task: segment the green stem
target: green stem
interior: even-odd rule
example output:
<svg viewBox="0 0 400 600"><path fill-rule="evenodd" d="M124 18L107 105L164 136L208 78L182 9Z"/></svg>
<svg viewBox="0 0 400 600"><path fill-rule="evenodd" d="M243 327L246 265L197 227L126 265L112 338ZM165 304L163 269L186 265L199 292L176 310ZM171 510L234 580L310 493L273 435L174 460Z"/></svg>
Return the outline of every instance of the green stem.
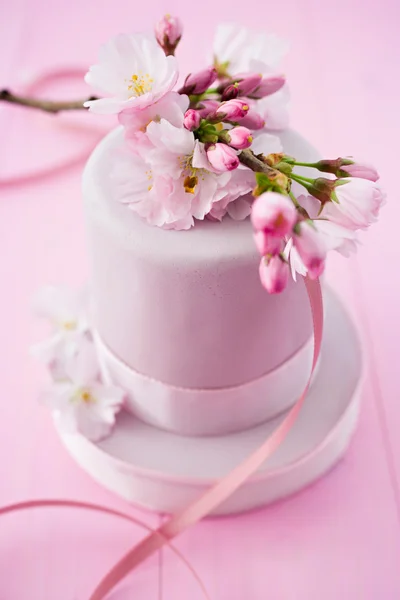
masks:
<svg viewBox="0 0 400 600"><path fill-rule="evenodd" d="M317 163L313 163L299 162L295 161L290 164L292 164L296 166L302 166L312 168L316 168Z"/></svg>
<svg viewBox="0 0 400 600"><path fill-rule="evenodd" d="M291 178L299 183L305 187L308 187L304 184L306 183L308 184L312 184L314 183L314 179L309 178L301 176L292 172L291 174Z"/></svg>
<svg viewBox="0 0 400 600"><path fill-rule="evenodd" d="M311 219L310 218L307 212L299 203L293 193L294 192L289 191L288 194L293 202L296 208L301 215L307 219Z"/></svg>
<svg viewBox="0 0 400 600"><path fill-rule="evenodd" d="M300 205L297 200L293 193L294 192L289 191L288 194L290 197L292 201L296 208L297 209L301 208L300 207Z"/></svg>

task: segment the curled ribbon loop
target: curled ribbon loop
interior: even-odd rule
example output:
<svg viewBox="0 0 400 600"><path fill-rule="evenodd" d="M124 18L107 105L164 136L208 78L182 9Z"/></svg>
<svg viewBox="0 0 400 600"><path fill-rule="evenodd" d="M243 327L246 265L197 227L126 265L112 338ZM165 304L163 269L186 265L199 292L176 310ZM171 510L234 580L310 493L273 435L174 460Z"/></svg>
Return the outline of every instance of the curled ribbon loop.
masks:
<svg viewBox="0 0 400 600"><path fill-rule="evenodd" d="M24 510L44 508L64 508L81 509L105 514L119 518L139 526L145 529L149 532L153 532L157 537L160 535L149 526L139 519L127 514L114 509L94 504L81 501L67 500L40 499L38 500L30 500L9 505L0 508L0 516L12 513L20 512ZM192 575L199 585L205 600L211 600L201 579L195 570L187 560L168 540L164 539L162 545L167 545L183 563ZM116 581L112 587L116 586L118 582Z"/></svg>

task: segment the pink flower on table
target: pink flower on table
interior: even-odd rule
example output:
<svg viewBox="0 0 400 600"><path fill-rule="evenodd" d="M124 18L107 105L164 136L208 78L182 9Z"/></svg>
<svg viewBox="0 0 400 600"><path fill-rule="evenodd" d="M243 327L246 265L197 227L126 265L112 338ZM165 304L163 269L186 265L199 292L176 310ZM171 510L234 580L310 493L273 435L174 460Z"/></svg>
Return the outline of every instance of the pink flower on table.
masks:
<svg viewBox="0 0 400 600"><path fill-rule="evenodd" d="M151 122L144 137L148 145L143 153L135 146L123 150L115 159L111 174L115 197L119 201L126 204L149 224L170 229L189 229L194 223L194 219L203 219L210 212L213 202L228 193L227 185L232 175L228 172L217 174L208 160L204 145L194 138L193 133L184 128L177 128L162 119L159 123Z"/></svg>
<svg viewBox="0 0 400 600"><path fill-rule="evenodd" d="M247 72L258 72L263 73L266 71L260 68L260 63L270 66L276 65L288 51L288 43L274 34L266 34L262 32L253 31L237 24L231 23L226 23L218 26L215 35L213 47L213 54L220 71L223 70L231 74Z"/></svg>
<svg viewBox="0 0 400 600"><path fill-rule="evenodd" d="M209 145L206 151L208 160L214 169L218 172L222 172L231 171L235 169L239 166L239 159L235 150L229 146L222 143L217 143Z"/></svg>
<svg viewBox="0 0 400 600"><path fill-rule="evenodd" d="M372 223L376 222L381 207L385 201L385 195L379 186L375 182L365 179L349 178L340 180L344 184L336 186L334 191L337 202L332 201L325 204L321 216L347 228L355 230L368 228Z"/></svg>
<svg viewBox="0 0 400 600"><path fill-rule="evenodd" d="M273 237L282 238L291 232L297 220L297 211L293 203L289 197L282 194L270 191L272 192L266 192L257 197L253 205L251 217L253 226L256 231L262 231L268 235Z"/></svg>
<svg viewBox="0 0 400 600"><path fill-rule="evenodd" d="M269 293L274 294L281 293L286 288L289 278L289 272L290 272L288 263L278 255L275 255L268 259L264 257L261 260L259 269L260 279L263 286Z"/></svg>
<svg viewBox="0 0 400 600"><path fill-rule="evenodd" d="M48 339L35 345L31 348L32 354L48 366L54 379L65 378L65 363L78 352L81 345L91 336L87 317L88 305L86 290L80 291L74 291L66 287L45 286L33 298L33 310L38 316L48 319L52 327L52 333Z"/></svg>
<svg viewBox="0 0 400 600"><path fill-rule="evenodd" d="M353 162L350 164L341 166L341 170L348 174L349 176L354 177L366 179L375 182L379 180L379 174L377 170L371 165L367 163Z"/></svg>
<svg viewBox="0 0 400 600"><path fill-rule="evenodd" d="M145 131L148 124L152 121L160 121L162 117L176 127L182 127L185 112L189 105L189 98L185 95L178 94L177 92L169 92L155 103L142 109L134 108L127 109L119 113L118 118L119 122L124 126L127 136L129 137L138 131Z"/></svg>
<svg viewBox="0 0 400 600"><path fill-rule="evenodd" d="M239 99L234 99L221 103L216 110L216 114L220 116L224 116L225 120L232 121L238 121L244 118L248 114L249 108L247 101Z"/></svg>
<svg viewBox="0 0 400 600"><path fill-rule="evenodd" d="M201 94L207 90L217 78L217 73L214 67L209 67L198 72L188 75L185 80L184 84L179 91L180 93L189 94Z"/></svg>
<svg viewBox="0 0 400 600"><path fill-rule="evenodd" d="M184 119L183 123L184 127L190 131L192 131L196 130L200 126L201 118L199 111L192 109L188 109L184 115Z"/></svg>
<svg viewBox="0 0 400 600"><path fill-rule="evenodd" d="M123 390L115 386L101 384L99 380L99 369L94 343L86 341L81 347L79 352L68 360L66 364L66 379L54 383L49 390L42 395L41 401L53 411L55 419L62 430L66 433L78 433L95 442L107 436L110 432L115 423L115 417L122 406L125 394Z"/></svg>
<svg viewBox="0 0 400 600"><path fill-rule="evenodd" d="M99 55L99 63L91 67L85 78L85 82L110 96L102 99L85 102L85 106L89 107L91 111L104 114L118 113L127 109L144 109L157 102L166 94L171 91L177 80L178 74L177 62L174 56L166 57L163 51L152 37L141 34L120 34L101 47Z"/></svg>
<svg viewBox="0 0 400 600"><path fill-rule="evenodd" d="M308 275L311 279L315 279L321 275L324 270L327 251L327 247L323 237L314 226L312 222L302 221L296 225L293 237L293 243L304 265L307 269Z"/></svg>
<svg viewBox="0 0 400 600"><path fill-rule="evenodd" d="M169 14L165 14L158 22L155 27L156 38L160 46L165 50L175 49L181 38L183 31L183 26L181 20L177 17L172 16Z"/></svg>

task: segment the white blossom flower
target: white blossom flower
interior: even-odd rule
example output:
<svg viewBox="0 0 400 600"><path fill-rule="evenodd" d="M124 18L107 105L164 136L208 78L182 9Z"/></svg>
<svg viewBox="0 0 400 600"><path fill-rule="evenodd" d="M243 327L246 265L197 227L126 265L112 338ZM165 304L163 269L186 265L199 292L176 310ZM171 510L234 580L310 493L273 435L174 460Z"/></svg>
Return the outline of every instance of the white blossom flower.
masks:
<svg viewBox="0 0 400 600"><path fill-rule="evenodd" d="M36 314L49 320L52 328L52 333L49 338L31 347L32 354L48 366L54 379L63 379L65 375L64 367L67 360L77 353L82 342L91 336L87 316L88 305L87 290L73 291L63 286L44 286L35 296L33 302L33 309Z"/></svg>
<svg viewBox="0 0 400 600"><path fill-rule="evenodd" d="M78 353L66 360L65 369L67 378L61 381L54 382L50 388L42 394L41 402L53 411L55 420L62 431L66 433L79 433L94 442L106 437L110 432L115 423L115 417L122 406L125 394L123 390L115 386L101 384L99 380L99 368L94 343L86 339L81 345Z"/></svg>
<svg viewBox="0 0 400 600"><path fill-rule="evenodd" d="M214 55L217 65L223 66L231 76L243 72L255 72L265 73L270 71L271 66L277 65L288 50L288 45L286 41L273 34L266 34L262 32L256 32L234 23L226 23L218 26L216 32L213 47Z"/></svg>
<svg viewBox="0 0 400 600"><path fill-rule="evenodd" d="M174 56L166 56L153 37L141 34L120 34L101 47L99 55L99 63L91 67L85 78L88 84L111 96L104 98L85 102L85 106L89 107L91 111L104 114L118 113L127 109L142 110L157 102L166 94L171 91L177 80L178 74L177 62Z"/></svg>
<svg viewBox="0 0 400 600"><path fill-rule="evenodd" d="M138 143L120 152L113 166L112 177L116 198L127 205L150 224L170 229L189 229L194 223L194 218L202 220L210 211L214 201L229 193L228 183L232 174L228 172L219 174L214 172L208 160L202 143L195 139L193 133L183 128L176 128L163 118L159 123L153 122L148 125L146 132L137 138Z"/></svg>

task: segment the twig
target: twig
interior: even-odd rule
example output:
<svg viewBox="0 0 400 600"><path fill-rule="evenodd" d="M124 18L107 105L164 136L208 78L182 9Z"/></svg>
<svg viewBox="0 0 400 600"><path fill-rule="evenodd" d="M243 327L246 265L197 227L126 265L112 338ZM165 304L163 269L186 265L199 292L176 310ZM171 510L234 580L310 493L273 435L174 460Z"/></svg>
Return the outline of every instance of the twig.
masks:
<svg viewBox="0 0 400 600"><path fill-rule="evenodd" d="M97 100L97 98L93 96L83 100L69 101L54 101L31 98L17 95L4 88L3 90L0 90L0 101L8 102L9 103L32 108L55 114L62 111L87 109L82 105L87 101Z"/></svg>
<svg viewBox="0 0 400 600"><path fill-rule="evenodd" d="M254 154L250 149L246 149L241 152L239 156L240 162L252 170L256 172L262 172L273 178L275 178L278 172L276 169L274 169L258 158Z"/></svg>

